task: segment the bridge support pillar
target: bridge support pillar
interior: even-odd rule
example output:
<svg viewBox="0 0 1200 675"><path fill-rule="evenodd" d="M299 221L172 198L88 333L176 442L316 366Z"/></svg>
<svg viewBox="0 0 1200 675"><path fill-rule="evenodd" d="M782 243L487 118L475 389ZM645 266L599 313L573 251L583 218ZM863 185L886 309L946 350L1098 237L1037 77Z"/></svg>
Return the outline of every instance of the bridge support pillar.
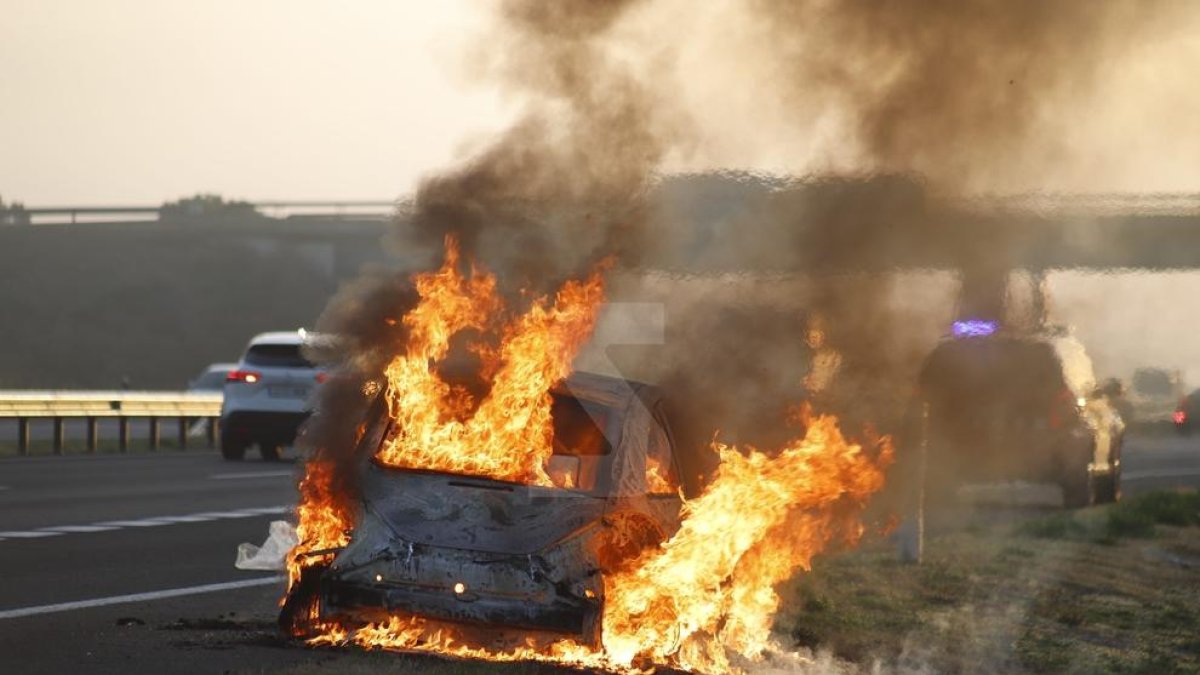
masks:
<svg viewBox="0 0 1200 675"><path fill-rule="evenodd" d="M65 434L65 418L59 417L53 418L53 454L58 455L63 454Z"/></svg>
<svg viewBox="0 0 1200 675"><path fill-rule="evenodd" d="M98 420L94 417L88 417L86 420L86 451L89 453L96 453L98 445Z"/></svg>

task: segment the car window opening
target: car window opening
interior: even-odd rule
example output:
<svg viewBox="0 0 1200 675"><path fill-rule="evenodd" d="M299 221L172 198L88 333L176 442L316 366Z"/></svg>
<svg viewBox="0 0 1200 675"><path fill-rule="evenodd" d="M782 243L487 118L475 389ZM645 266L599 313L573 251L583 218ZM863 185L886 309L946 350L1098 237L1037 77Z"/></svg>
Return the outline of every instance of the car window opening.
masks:
<svg viewBox="0 0 1200 675"><path fill-rule="evenodd" d="M553 454L547 463L546 470L555 486L566 489L575 489L589 492L595 490L604 458L612 451L612 443L605 433L612 413L607 407L583 402L576 398L554 394L551 409L553 429Z"/></svg>

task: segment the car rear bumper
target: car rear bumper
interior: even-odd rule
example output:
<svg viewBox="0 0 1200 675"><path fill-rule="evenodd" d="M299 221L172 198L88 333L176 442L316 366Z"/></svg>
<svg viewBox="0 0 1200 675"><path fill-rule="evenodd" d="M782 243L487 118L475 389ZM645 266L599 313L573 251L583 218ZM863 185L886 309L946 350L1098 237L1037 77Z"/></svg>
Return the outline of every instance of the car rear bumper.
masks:
<svg viewBox="0 0 1200 675"><path fill-rule="evenodd" d="M393 611L446 622L479 626L496 630L514 629L575 636L589 642L595 637L593 628L599 615L599 603L561 595L552 588L543 593L521 593L511 594L468 587L459 595L449 583L444 586L428 586L392 581L365 583L330 578L321 587L321 616L370 621Z"/></svg>

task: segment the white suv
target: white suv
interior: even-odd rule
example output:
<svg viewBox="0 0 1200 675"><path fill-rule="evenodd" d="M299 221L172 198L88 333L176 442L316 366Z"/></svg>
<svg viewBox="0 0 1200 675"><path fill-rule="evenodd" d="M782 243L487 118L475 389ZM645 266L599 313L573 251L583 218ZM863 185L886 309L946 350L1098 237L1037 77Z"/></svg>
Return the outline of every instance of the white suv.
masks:
<svg viewBox="0 0 1200 675"><path fill-rule="evenodd" d="M315 390L326 379L326 373L306 359L302 352L304 345L312 343L317 336L301 331L264 333L256 336L251 340L235 369L226 376L220 426L220 444L223 457L228 460L241 460L250 445L256 444L264 461L279 459L281 447L293 444L300 426L310 414Z"/></svg>

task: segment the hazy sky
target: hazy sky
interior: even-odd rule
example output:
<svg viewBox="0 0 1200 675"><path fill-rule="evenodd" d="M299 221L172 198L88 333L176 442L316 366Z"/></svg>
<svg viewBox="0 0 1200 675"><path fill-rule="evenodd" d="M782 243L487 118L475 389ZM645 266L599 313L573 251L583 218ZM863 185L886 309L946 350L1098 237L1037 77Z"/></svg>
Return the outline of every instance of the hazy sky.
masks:
<svg viewBox="0 0 1200 675"><path fill-rule="evenodd" d="M0 0L0 196L32 206L100 204L153 204L202 191L249 199L390 199L411 191L416 176L445 165L468 143L503 124L503 110L494 91L462 75L463 42L485 21L485 5L464 0L413 1L401 0L203 0Z"/></svg>
<svg viewBox="0 0 1200 675"><path fill-rule="evenodd" d="M391 199L411 193L418 176L445 168L491 138L524 102L467 74L468 56L501 46L489 32L491 0L0 0L0 197L33 206L153 204L204 191L242 199ZM857 152L851 115L838 107L840 99L804 80L788 84L803 97L780 97L780 49L762 37L762 22L742 0L661 0L647 7L626 31L617 31L617 46L641 60L635 70L654 73L668 111L690 124L692 145L671 149L660 168L663 172L731 167L803 174L873 170ZM1068 83L1056 98L1038 99L1048 123L1012 154L1018 162L996 162L994 181L969 186L978 191L1200 191L1200 95L1194 81L1200 64L1200 4L1182 0L1172 18L1119 54L1096 57L1101 79L1094 91ZM801 24L819 34L822 24Z"/></svg>

